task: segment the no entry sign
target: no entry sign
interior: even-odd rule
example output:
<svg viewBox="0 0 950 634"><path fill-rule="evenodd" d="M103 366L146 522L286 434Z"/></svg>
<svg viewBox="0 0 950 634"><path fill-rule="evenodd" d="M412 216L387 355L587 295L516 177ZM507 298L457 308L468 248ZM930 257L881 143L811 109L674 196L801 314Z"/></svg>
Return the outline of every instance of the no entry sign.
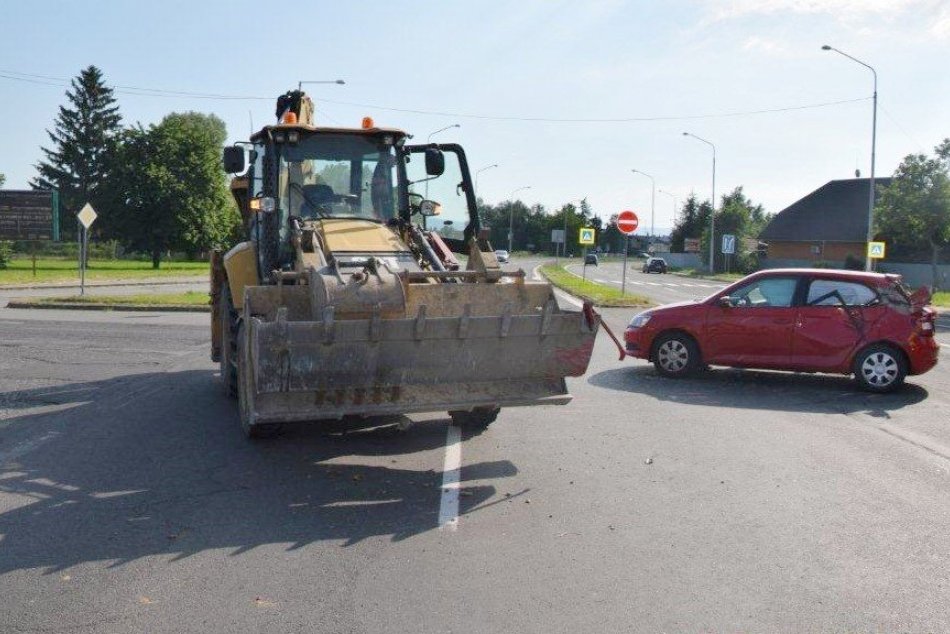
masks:
<svg viewBox="0 0 950 634"><path fill-rule="evenodd" d="M620 232L628 236L633 234L638 227L638 217L633 211L625 210L618 215L617 222L617 227Z"/></svg>

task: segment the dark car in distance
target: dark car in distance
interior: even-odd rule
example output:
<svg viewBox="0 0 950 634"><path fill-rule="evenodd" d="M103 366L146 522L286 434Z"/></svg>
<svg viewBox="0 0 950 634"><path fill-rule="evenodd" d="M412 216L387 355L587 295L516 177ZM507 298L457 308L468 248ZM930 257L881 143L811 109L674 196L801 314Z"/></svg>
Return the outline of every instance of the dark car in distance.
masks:
<svg viewBox="0 0 950 634"><path fill-rule="evenodd" d="M657 257L649 257L643 265L642 272L645 273L668 273L668 267L666 262L663 258Z"/></svg>
<svg viewBox="0 0 950 634"><path fill-rule="evenodd" d="M585 256L584 265L591 265L598 266L598 256L593 253L589 253Z"/></svg>
<svg viewBox="0 0 950 634"><path fill-rule="evenodd" d="M861 387L872 392L888 392L900 386L907 375L922 374L937 365L939 346L934 337L936 311L928 305L930 295L925 288L911 294L902 284L900 275L825 269L773 269L749 275L704 300L671 304L643 312L634 317L624 333L627 352L632 356L652 361L661 376L683 377L709 365L825 373L852 374Z"/></svg>

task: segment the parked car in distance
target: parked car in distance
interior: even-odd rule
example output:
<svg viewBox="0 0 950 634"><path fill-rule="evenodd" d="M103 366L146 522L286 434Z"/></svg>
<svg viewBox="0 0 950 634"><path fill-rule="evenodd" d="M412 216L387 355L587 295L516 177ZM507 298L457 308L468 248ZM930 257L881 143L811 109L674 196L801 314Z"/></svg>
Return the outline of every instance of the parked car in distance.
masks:
<svg viewBox="0 0 950 634"><path fill-rule="evenodd" d="M666 262L663 258L657 257L649 257L643 265L642 272L645 273L668 273L668 267Z"/></svg>
<svg viewBox="0 0 950 634"><path fill-rule="evenodd" d="M501 249L497 249L495 253L496 258L499 263L509 263L510 259L509 251Z"/></svg>
<svg viewBox="0 0 950 634"><path fill-rule="evenodd" d="M593 253L586 254L584 264L587 265L591 265L598 266L598 256Z"/></svg>
<svg viewBox="0 0 950 634"><path fill-rule="evenodd" d="M931 296L925 288L912 293L903 286L899 275L827 269L774 269L751 274L703 300L666 305L637 314L624 332L627 352L632 356L652 361L660 374L670 377L684 377L708 365L828 373L853 374L860 387L875 392L889 392L902 384L906 376L925 373L937 364L939 347L934 337L936 311L927 305Z"/></svg>

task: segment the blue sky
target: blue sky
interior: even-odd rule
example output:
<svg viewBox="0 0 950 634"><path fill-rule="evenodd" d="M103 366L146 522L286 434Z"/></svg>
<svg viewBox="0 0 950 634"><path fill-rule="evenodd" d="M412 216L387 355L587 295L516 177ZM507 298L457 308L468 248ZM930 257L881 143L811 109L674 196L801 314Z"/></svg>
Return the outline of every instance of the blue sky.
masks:
<svg viewBox="0 0 950 634"><path fill-rule="evenodd" d="M274 97L302 80L344 78L345 86L312 86L320 123L358 125L362 115L372 115L378 124L406 129L420 138L446 125L462 124L433 138L465 145L472 166L500 165L480 175L480 195L492 202L505 200L516 187L532 186L517 197L549 208L586 196L602 217L632 207L646 225L650 212L650 181L629 171L634 168L653 175L658 187L683 199L692 189L706 198L710 188L710 148L681 134L685 129L716 143L718 154L717 191L743 185L748 195L774 213L830 179L853 177L855 168L869 172L871 100L788 112L728 117L703 117L723 113L783 108L871 97L872 77L868 70L819 46L829 43L875 66L879 75L877 175L889 175L906 153L928 151L950 132L950 86L946 60L950 58L950 2L933 0L755 0L659 2L594 1L446 2L293 2L285 12L250 2L26 2L3 0L0 75L19 73L69 79L90 63L100 67L111 85L260 98L224 100L117 93L125 123L154 123L171 110L213 112L225 120L232 140L247 138L251 118L256 128L273 120ZM0 171L7 175L7 187L26 187L64 94L64 82L53 79L47 85L0 77ZM614 122L518 121L503 118L584 119L688 117L695 119ZM672 199L656 194L656 228L671 226ZM385 108L424 111L435 114L399 112Z"/></svg>

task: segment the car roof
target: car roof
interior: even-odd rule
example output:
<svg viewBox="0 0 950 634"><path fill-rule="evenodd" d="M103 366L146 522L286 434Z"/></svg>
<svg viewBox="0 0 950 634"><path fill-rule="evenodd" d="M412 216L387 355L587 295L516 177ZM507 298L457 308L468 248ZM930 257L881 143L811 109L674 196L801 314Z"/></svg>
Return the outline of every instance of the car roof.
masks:
<svg viewBox="0 0 950 634"><path fill-rule="evenodd" d="M862 282L869 284L881 285L900 280L901 276L897 274L839 269L795 268L779 268L775 269L767 269L751 274L749 278L781 276L791 275L817 277L827 279L834 279L847 281Z"/></svg>

